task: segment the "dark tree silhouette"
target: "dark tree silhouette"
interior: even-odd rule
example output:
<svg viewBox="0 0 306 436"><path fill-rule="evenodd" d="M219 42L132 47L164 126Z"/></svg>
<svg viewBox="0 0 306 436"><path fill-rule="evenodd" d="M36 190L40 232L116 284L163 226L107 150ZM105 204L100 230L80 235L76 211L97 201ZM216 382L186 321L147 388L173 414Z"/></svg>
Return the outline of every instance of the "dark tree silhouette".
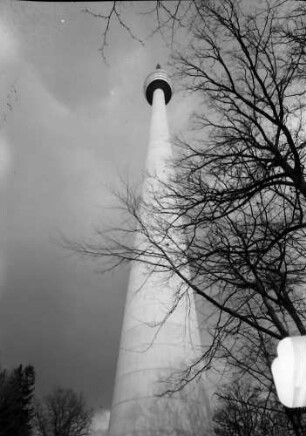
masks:
<svg viewBox="0 0 306 436"><path fill-rule="evenodd" d="M2 370L0 373L0 436L30 436L32 432L31 422L34 414L33 401L35 377L35 373L34 369L31 365L24 367L21 365L10 372L6 370Z"/></svg>
<svg viewBox="0 0 306 436"><path fill-rule="evenodd" d="M289 410L284 410L279 403L275 395L272 391L268 392L260 387L255 387L253 383L247 380L236 379L226 385L216 393L217 401L217 405L213 419L214 423L214 431L217 436L289 436L295 434L292 424L288 416Z"/></svg>
<svg viewBox="0 0 306 436"><path fill-rule="evenodd" d="M35 435L40 436L88 436L90 433L90 426L92 419L92 412L86 405L84 398L82 394L78 394L71 389L56 388L51 394L46 396L43 400L37 403L35 417Z"/></svg>

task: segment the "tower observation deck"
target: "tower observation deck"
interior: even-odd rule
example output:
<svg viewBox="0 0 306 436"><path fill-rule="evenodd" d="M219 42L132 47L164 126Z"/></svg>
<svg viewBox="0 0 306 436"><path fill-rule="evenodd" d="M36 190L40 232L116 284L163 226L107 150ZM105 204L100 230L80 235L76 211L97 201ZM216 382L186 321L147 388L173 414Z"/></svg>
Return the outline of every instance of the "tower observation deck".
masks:
<svg viewBox="0 0 306 436"><path fill-rule="evenodd" d="M144 90L145 96L149 104L152 105L154 91L157 89L162 89L164 93L165 103L168 104L171 99L172 95L172 85L169 77L167 73L163 70L161 68L157 63L156 70L147 77L144 83Z"/></svg>

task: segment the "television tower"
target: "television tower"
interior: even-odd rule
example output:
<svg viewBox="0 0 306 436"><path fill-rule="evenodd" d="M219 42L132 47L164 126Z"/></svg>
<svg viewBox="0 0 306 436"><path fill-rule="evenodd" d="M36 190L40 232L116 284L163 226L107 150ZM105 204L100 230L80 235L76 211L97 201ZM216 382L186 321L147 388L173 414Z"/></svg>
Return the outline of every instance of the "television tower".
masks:
<svg viewBox="0 0 306 436"><path fill-rule="evenodd" d="M150 267L140 260L132 263L125 308L109 428L109 436L164 436L193 435L203 431L210 423L209 403L201 380L188 384L184 389L169 395L162 395L173 387L174 375L187 368L199 357L200 347L200 338L195 309L193 294L180 279L159 267L154 267L154 249L139 230L135 242L135 248L144 252L146 259L152 254L152 262ZM143 185L142 197L145 205L153 204L160 193L162 198L162 185L170 180L173 170L170 165L173 157L166 112L166 106L172 97L172 85L166 72L157 65L156 70L146 78L144 85L145 96L152 109L150 132L146 168L147 175ZM154 223L154 216L143 207L139 212L148 226ZM163 250L169 250L169 243L155 236Z"/></svg>

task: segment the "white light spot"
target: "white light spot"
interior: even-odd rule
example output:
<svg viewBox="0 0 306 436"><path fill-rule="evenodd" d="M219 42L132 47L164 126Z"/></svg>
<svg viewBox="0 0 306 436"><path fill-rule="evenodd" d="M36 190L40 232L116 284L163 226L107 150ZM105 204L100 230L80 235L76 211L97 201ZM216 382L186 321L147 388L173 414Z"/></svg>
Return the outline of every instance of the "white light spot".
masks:
<svg viewBox="0 0 306 436"><path fill-rule="evenodd" d="M66 21L63 17L60 21L63 25Z"/></svg>

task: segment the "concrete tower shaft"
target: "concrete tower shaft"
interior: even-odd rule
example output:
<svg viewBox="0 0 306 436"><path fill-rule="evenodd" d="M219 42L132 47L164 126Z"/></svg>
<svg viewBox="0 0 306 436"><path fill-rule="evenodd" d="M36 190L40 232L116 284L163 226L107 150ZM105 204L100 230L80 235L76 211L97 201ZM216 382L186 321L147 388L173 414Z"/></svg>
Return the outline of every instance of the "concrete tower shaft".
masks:
<svg viewBox="0 0 306 436"><path fill-rule="evenodd" d="M152 108L149 142L146 166L146 178L143 185L143 204L139 212L146 227L150 229L154 244L150 242L140 230L135 238L135 247L145 255L131 266L127 296L124 315L111 414L109 436L147 436L193 434L195 429L191 429L190 411L199 411L195 419L203 426L209 421L208 404L202 391L198 386L190 385L189 392L160 397L166 390L172 387L170 380L174 374L192 364L199 356L200 339L192 293L178 277L163 270L162 262L159 257L159 247L166 252L169 248L169 240L161 239L159 232L154 230L158 227L152 208L156 204L162 205L163 193L163 186L169 182L173 171L170 164L173 157L166 112L166 100L170 101L172 90L170 80L165 72L159 69L146 78L144 90L146 97ZM180 244L182 240L181 236L172 233L171 240ZM150 262L150 267L143 261ZM155 265L158 258L159 266Z"/></svg>

